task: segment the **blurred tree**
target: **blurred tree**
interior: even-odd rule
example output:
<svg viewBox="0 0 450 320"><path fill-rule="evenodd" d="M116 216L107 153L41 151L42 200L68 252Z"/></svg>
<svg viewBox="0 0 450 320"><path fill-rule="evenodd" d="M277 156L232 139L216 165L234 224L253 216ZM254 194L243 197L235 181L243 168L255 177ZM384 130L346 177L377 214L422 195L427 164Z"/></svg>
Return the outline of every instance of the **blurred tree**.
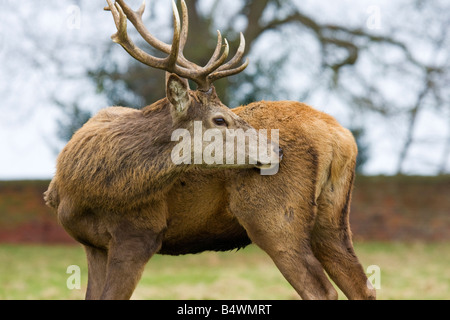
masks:
<svg viewBox="0 0 450 320"><path fill-rule="evenodd" d="M364 113L373 112L388 118L402 118L407 127L400 144L397 171L401 173L407 172L406 166L411 146L418 142L414 135L419 115L427 108L443 114L450 112L450 61L448 32L450 24L447 14L450 10L450 3L443 1L405 1L396 9L386 12L375 6L370 7L364 19L354 23L334 17L323 18L310 2L307 9L302 1L272 0L246 0L207 2L199 0L187 0L189 12L189 37L185 52L187 58L203 65L215 46L217 25L230 40L232 50L236 49L239 31L243 30L246 41L246 53L250 55L252 62L246 72L238 76L218 81L215 85L222 100L231 106L262 99L306 99L313 96L334 96L344 100L355 112ZM118 68L110 64L100 64L88 71L88 75L95 83L99 92L105 94L110 104L140 107L151 103L164 96L164 73L139 64L130 58L127 69ZM103 61L115 60L109 56L115 50L108 50ZM153 16L147 17L147 26L151 32ZM448 158L450 147L446 147L443 158ZM445 169L447 159L443 159L440 167ZM426 26L418 25L418 17ZM287 79L296 79L295 83L289 83ZM152 0L154 6L161 1ZM69 124L67 130L74 131ZM336 13L339 18L339 11L337 6Z"/></svg>

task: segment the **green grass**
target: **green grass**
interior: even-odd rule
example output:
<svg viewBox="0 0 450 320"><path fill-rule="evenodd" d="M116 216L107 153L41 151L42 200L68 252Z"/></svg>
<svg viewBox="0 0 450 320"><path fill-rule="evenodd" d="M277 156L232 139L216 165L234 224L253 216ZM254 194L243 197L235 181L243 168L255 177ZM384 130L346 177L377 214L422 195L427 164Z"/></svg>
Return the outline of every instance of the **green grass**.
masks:
<svg viewBox="0 0 450 320"><path fill-rule="evenodd" d="M281 275L267 255L255 246L250 246L246 249L236 252L218 253L210 252L197 255L189 255L176 257L166 256L156 256L151 259L133 296L134 299L299 299L298 295ZM87 278L86 261L83 248L76 246L4 245L0 245L0 299L82 299L86 288ZM355 249L365 269L370 265L378 265L381 270L381 289L376 291L379 299L450 299L450 274L448 270L450 263L450 243L431 244L381 243L368 242L355 244ZM81 269L81 289L68 289L66 283L69 276L66 271L69 265L78 265ZM340 299L345 297L340 293Z"/></svg>

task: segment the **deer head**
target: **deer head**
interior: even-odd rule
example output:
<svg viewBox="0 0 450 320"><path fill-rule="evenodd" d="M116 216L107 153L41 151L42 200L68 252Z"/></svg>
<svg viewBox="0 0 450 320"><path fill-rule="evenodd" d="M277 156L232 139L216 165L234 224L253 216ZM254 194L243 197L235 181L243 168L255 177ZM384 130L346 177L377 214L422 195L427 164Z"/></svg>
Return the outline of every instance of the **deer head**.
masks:
<svg viewBox="0 0 450 320"><path fill-rule="evenodd" d="M278 163L279 157L279 150L278 145L269 141L270 163L260 161L254 153L250 152L249 138L243 148L234 148L234 140L226 138L229 131L240 129L245 132L255 129L233 113L219 100L213 85L216 80L236 74L244 70L249 63L248 59L240 65L245 49L245 40L241 32L240 37L240 45L234 57L225 63L229 53L228 41L222 38L220 31L218 31L218 41L213 54L208 63L202 67L186 59L183 54L188 34L188 14L185 2L181 0L182 12L182 27L180 21L180 17L175 2L172 0L174 29L172 45L168 45L154 37L146 28L143 23L142 18L145 8L145 0L137 11L132 10L123 0L117 0L113 4L112 0L107 0L109 6L104 9L111 11L118 31L111 37L113 41L121 45L132 57L148 66L166 71L166 97L170 105L173 130L187 129L192 138L195 133L195 123L201 123L202 131L212 129L217 133L222 132L222 161L219 161L221 165L231 163L229 153L231 149L235 150L233 166L239 163L246 167L254 163L256 167L265 168L270 167L272 163ZM157 58L145 52L136 46L130 38L127 31L127 19L131 22L144 40L154 48L166 54L166 58ZM190 90L187 78L197 84L197 90ZM209 145L202 138L201 147L201 153ZM191 143L190 154L195 157L196 147ZM243 152L246 159L244 164L238 162L238 158L242 160Z"/></svg>

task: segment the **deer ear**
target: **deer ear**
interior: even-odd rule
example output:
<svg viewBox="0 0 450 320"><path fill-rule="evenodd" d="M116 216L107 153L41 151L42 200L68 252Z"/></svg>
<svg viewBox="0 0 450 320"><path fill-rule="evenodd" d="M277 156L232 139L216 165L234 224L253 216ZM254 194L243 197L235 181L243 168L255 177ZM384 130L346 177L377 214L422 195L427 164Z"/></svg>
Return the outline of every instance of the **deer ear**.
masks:
<svg viewBox="0 0 450 320"><path fill-rule="evenodd" d="M171 104L175 107L176 111L180 113L185 111L188 107L190 103L190 98L188 93L189 89L188 83L185 79L181 79L181 78L174 74L170 74L166 79L166 95Z"/></svg>

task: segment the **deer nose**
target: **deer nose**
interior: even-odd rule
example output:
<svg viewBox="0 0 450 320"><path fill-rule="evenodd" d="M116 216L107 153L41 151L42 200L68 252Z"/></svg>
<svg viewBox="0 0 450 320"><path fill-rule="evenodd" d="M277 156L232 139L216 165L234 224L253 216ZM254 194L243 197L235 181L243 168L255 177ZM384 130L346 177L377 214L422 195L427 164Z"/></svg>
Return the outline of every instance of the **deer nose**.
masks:
<svg viewBox="0 0 450 320"><path fill-rule="evenodd" d="M278 151L279 159L281 160L283 157L283 149L280 147L279 146ZM276 148L275 146L274 152L276 152Z"/></svg>

